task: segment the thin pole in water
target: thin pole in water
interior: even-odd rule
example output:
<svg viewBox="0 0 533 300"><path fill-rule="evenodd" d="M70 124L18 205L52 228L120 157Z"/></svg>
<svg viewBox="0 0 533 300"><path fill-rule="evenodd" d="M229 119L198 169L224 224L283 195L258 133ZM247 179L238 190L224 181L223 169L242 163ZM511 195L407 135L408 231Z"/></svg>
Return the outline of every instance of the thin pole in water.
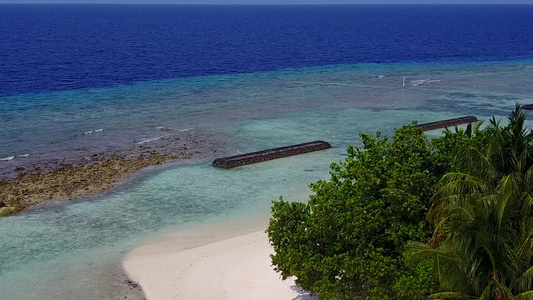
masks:
<svg viewBox="0 0 533 300"><path fill-rule="evenodd" d="M402 88L405 89L405 82L406 78L404 75L403 79Z"/></svg>

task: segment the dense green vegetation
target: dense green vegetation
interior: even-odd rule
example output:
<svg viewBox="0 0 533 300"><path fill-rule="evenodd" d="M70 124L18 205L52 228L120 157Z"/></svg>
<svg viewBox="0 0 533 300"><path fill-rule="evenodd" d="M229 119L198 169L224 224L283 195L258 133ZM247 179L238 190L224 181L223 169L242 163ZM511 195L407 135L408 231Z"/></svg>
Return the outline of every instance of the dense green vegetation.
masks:
<svg viewBox="0 0 533 300"><path fill-rule="evenodd" d="M379 131L375 136L361 134L363 148L348 147L348 159L331 165L331 179L311 184L314 194L307 203L288 202L283 199L273 202L272 215L267 232L275 251L272 257L273 266L284 278L295 276L297 285L318 295L321 300L334 299L424 299L428 297L432 299L533 299L533 223L532 219L533 189L533 136L524 125L525 115L518 105L507 126L501 126L494 118L486 129L469 126L467 130L445 131L442 137L428 140L421 129L408 125L396 130L391 139L381 137Z"/></svg>
<svg viewBox="0 0 533 300"><path fill-rule="evenodd" d="M431 256L435 263L433 268L438 273L441 286L446 292L433 295L433 299L465 298L470 299L533 299L533 250L533 211L533 162L532 149L533 134L524 125L525 115L518 106L509 119L509 126L502 127L494 119L487 130L491 138L487 146L483 148L469 147L462 149L456 160L458 170L445 175L440 182L440 186L433 198L433 204L428 216L436 227L430 243L419 250L416 255L422 257Z"/></svg>

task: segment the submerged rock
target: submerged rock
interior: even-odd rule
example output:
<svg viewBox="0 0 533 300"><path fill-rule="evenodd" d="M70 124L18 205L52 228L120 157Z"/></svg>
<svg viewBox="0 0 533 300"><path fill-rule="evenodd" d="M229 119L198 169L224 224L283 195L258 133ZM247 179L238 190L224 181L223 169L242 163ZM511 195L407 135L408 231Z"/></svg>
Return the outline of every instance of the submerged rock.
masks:
<svg viewBox="0 0 533 300"><path fill-rule="evenodd" d="M7 216L15 213L21 210L19 207L13 206L5 206L0 208L0 216Z"/></svg>
<svg viewBox="0 0 533 300"><path fill-rule="evenodd" d="M47 201L67 200L97 194L108 190L124 179L146 167L161 164L172 160L195 159L203 159L209 157L213 157L215 152L224 153L229 149L224 136L217 133L196 130L171 134L169 141L159 139L143 145L143 149L134 144L118 149L110 147L103 152L99 151L65 152L59 151L55 154L46 156L32 155L31 160L3 162L0 166L0 202L4 204L1 215L11 214ZM178 142L174 139L179 133ZM200 143L193 143L199 139ZM190 145L185 149L185 144ZM18 172L14 170L20 168Z"/></svg>
<svg viewBox="0 0 533 300"><path fill-rule="evenodd" d="M47 173L43 173L38 166L33 172L26 174L21 174L17 177L0 182L0 216L5 216L40 203L52 200L69 200L74 198L96 194L110 189L123 179L148 166L160 164L173 159L188 158L184 155L166 155L155 153L149 153L133 159L126 159L117 155L112 155L98 163L74 166L69 164L63 164L57 169Z"/></svg>

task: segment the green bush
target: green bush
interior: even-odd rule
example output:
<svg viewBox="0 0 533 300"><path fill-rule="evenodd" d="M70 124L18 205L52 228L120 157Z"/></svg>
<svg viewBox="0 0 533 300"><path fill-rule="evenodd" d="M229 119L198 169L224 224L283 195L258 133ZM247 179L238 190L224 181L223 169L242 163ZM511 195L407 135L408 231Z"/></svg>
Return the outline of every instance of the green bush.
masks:
<svg viewBox="0 0 533 300"><path fill-rule="evenodd" d="M267 232L276 253L271 256L274 267L285 278L295 275L297 285L318 295L321 300L334 299L422 299L436 289L436 281L429 271L430 265L424 261L418 265L407 265L403 252L409 241L427 241L433 232L426 220L426 214L430 206L430 199L436 184L442 175L449 170L451 165L450 156L439 152L439 147L444 148L458 137L451 133L434 148L419 127L404 126L395 132L391 140L381 137L379 131L376 136L361 134L363 149L349 146L346 161L331 164L331 179L310 184L314 193L307 203L290 203L282 199L273 202L272 215Z"/></svg>

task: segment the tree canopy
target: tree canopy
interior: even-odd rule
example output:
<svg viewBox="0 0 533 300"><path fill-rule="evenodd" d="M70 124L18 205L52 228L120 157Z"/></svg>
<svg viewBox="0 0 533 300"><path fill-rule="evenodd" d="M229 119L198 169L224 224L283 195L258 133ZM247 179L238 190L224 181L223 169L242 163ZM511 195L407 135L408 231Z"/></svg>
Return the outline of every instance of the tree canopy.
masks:
<svg viewBox="0 0 533 300"><path fill-rule="evenodd" d="M458 171L446 174L440 181L439 188L433 197L433 204L427 218L436 225L430 244L421 247L416 254L420 257L432 257L435 271L439 276L442 293L433 295L431 299L533 299L533 178L533 135L530 129L525 126L525 114L519 105L516 110L511 114L508 125L503 127L494 118L487 131L491 133L490 143L484 148L469 147L462 149L456 159Z"/></svg>
<svg viewBox="0 0 533 300"><path fill-rule="evenodd" d="M272 215L267 232L275 253L271 255L273 267L285 278L295 276L297 285L318 295L321 300L334 299L424 299L429 296L437 299L530 299L533 274L532 264L533 226L531 219L533 172L531 151L533 136L524 125L525 116L518 105L507 126L501 126L494 118L488 128L480 130L478 124L465 129L445 130L440 138L428 139L420 129L407 125L396 130L390 139L380 135L361 135L362 148L349 146L346 161L331 164L331 179L310 184L314 193L307 203L289 202L282 198L273 202Z"/></svg>
<svg viewBox="0 0 533 300"><path fill-rule="evenodd" d="M427 268L404 270L403 248L409 240L424 241L432 234L425 217L430 205L433 188L445 171L445 164L433 153L426 137L420 128L405 126L395 131L391 141L378 132L375 136L362 134L363 149L349 146L346 161L331 164L331 179L310 184L314 193L307 203L290 203L282 199L275 201L272 209L273 215L267 231L275 251L271 262L283 277L296 276L296 283L303 288L318 294L320 299L357 299L363 295L368 299L382 299L393 298L400 292L394 283L401 282L403 277L412 277L421 295L430 292L433 279L427 274Z"/></svg>

